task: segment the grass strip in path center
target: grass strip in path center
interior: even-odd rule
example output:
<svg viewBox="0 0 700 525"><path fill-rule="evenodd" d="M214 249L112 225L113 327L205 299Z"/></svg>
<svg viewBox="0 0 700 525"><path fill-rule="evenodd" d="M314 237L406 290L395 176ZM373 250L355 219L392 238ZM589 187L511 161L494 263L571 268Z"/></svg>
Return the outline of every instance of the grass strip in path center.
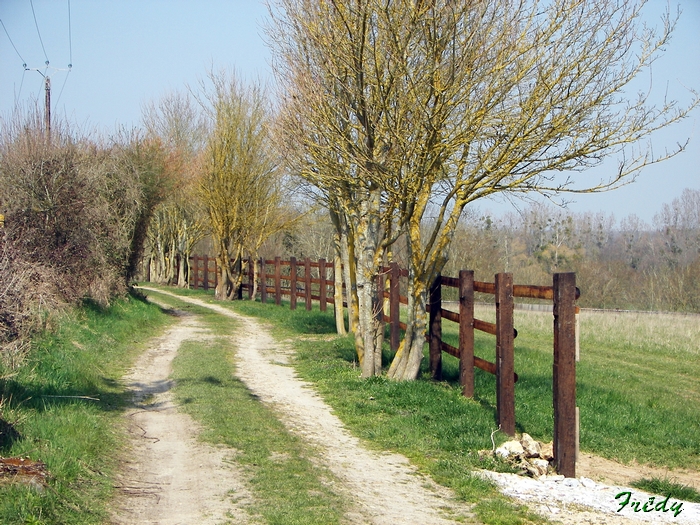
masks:
<svg viewBox="0 0 700 525"><path fill-rule="evenodd" d="M158 293L157 300L198 315L205 324L217 337L196 341L187 341L181 346L173 363L174 394L180 407L202 425L201 439L210 443L224 445L235 449L235 460L248 475L248 484L253 494L253 500L246 508L251 514L265 523L284 525L330 525L341 522L345 507L344 500L332 490L333 476L314 460L313 453L299 438L289 432L277 418L273 410L261 403L235 375L234 352L235 321L206 309Z"/></svg>
<svg viewBox="0 0 700 525"><path fill-rule="evenodd" d="M292 364L304 380L313 383L316 389L350 431L375 449L395 451L405 456L437 482L454 490L461 499L475 504L474 511L482 522L489 525L521 525L547 522L542 518L501 495L491 483L471 474L477 468L508 469L505 465L479 459L476 450L491 447L490 434L496 427L491 410L486 410L479 402L462 398L456 389L426 381L396 382L384 378L360 379L360 372L354 363L355 356L352 338L334 336L335 324L331 313L288 309L248 301L216 302L202 291L176 290L178 294L189 296L250 316L261 318L272 325L272 333L278 339L294 341L296 356Z"/></svg>

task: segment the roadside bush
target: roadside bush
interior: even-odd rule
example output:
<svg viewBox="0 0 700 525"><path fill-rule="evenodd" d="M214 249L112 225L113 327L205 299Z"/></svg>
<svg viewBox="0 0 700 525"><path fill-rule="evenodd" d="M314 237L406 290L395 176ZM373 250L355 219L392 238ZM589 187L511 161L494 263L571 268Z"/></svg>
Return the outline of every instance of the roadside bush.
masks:
<svg viewBox="0 0 700 525"><path fill-rule="evenodd" d="M62 305L76 304L88 297L103 305L126 292L135 254L141 251L147 221L160 196L163 156L158 144L145 143L133 135L104 146L54 126L49 142L36 115L31 115L23 121L16 119L2 129L0 139L0 210L5 220L0 232L0 342L4 364L12 369L26 344L26 338L37 330L43 329L52 312Z"/></svg>
<svg viewBox="0 0 700 525"><path fill-rule="evenodd" d="M0 378L4 371L12 371L19 365L28 347L28 338L34 333L47 327L50 321L50 314L57 312L64 303L60 291L56 288L57 274L52 268L39 264L28 262L13 246L6 242L4 238L0 239Z"/></svg>

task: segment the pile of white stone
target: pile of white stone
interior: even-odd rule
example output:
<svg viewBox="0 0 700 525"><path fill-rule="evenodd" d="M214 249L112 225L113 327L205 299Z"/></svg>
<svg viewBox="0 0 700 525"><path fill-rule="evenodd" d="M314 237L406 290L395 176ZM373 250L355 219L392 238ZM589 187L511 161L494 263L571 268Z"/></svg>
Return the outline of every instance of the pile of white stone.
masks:
<svg viewBox="0 0 700 525"><path fill-rule="evenodd" d="M519 440L511 440L504 443L493 452L496 456L505 459L526 474L532 477L537 478L549 474L553 472L553 448L552 443L542 443L535 440L527 433L523 433Z"/></svg>

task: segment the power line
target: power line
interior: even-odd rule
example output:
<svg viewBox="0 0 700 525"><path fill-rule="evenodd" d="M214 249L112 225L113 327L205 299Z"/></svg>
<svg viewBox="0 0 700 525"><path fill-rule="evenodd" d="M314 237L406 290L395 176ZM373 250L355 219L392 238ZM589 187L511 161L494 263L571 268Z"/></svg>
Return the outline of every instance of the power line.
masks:
<svg viewBox="0 0 700 525"><path fill-rule="evenodd" d="M17 106L22 91L24 79L26 74L27 69L26 68L26 64L24 70L23 68L22 77L19 90L15 97L15 106Z"/></svg>
<svg viewBox="0 0 700 525"><path fill-rule="evenodd" d="M35 23L35 27L36 27L39 38L46 60L45 64L46 64L47 67L49 65L49 61L40 32L33 4L33 0L30 0L30 3Z"/></svg>
<svg viewBox="0 0 700 525"><path fill-rule="evenodd" d="M29 0L37 32L45 58L45 67L43 72L38 68L29 68L10 35L2 19L0 19L0 24L17 55L22 62L23 70L19 91L15 96L15 105L17 104L22 91L25 76L27 71L37 71L42 77L42 85L49 86L50 79L48 78L49 70L60 71L68 71L64 80L59 95L54 104L58 105L65 87L69 74L72 70L72 32L71 9L71 1L67 0L68 14L68 26L69 32L68 36L69 46L69 61L67 69L56 68L49 65L50 63L40 31L33 2L33 0Z"/></svg>
<svg viewBox="0 0 700 525"><path fill-rule="evenodd" d="M23 67L26 69L27 65L26 62L20 54L10 36L4 24L0 18L0 24L3 28L10 42L16 53L20 59L23 63Z"/></svg>
<svg viewBox="0 0 700 525"><path fill-rule="evenodd" d="M59 103L69 75L72 70L72 38L71 15L71 7L70 0L67 0L68 10L69 47L69 58L68 69L60 91L57 99L55 105L57 108Z"/></svg>
<svg viewBox="0 0 700 525"><path fill-rule="evenodd" d="M72 69L72 39L71 16L71 7L70 0L68 0L68 16L69 38L69 62L68 67Z"/></svg>
<svg viewBox="0 0 700 525"><path fill-rule="evenodd" d="M72 69L68 69L68 72L67 72L58 97L55 103L55 107L57 108L59 103L69 75Z"/></svg>

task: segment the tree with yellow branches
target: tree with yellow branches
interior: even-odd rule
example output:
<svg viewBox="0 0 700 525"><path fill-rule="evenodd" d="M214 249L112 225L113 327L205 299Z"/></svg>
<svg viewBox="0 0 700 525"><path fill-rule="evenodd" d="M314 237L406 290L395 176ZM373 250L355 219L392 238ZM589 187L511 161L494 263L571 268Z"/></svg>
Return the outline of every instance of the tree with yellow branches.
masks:
<svg viewBox="0 0 700 525"><path fill-rule="evenodd" d="M407 331L389 370L390 378L415 379L422 360L429 284L441 271L462 210L476 200L498 193L519 194L534 192L551 196L565 192L595 192L613 189L632 180L641 168L683 151L684 145L656 157L646 139L655 131L685 117L698 103L698 94L692 91L690 103L683 108L670 100L654 107L643 93L631 100L624 91L651 66L669 40L675 21L667 13L658 32L641 24L642 0L480 0L469 2L446 0L279 0L268 32L275 55L282 105L281 130L290 163L302 177L336 199L353 230L364 376L380 373L381 321L377 315L380 296L376 283L386 249L402 234L407 240L409 274ZM603 181L577 175L612 154L620 158L618 170Z"/></svg>
<svg viewBox="0 0 700 525"><path fill-rule="evenodd" d="M215 247L219 272L216 297L220 299L235 299L239 293L242 283L241 262L246 250L256 251L268 236L282 228L287 220L283 211L283 197L281 173L269 137L270 114L267 100L261 87L257 85L247 86L233 74L210 74L212 87L203 96L211 122L211 129L206 146L199 192L208 216L210 228Z"/></svg>

